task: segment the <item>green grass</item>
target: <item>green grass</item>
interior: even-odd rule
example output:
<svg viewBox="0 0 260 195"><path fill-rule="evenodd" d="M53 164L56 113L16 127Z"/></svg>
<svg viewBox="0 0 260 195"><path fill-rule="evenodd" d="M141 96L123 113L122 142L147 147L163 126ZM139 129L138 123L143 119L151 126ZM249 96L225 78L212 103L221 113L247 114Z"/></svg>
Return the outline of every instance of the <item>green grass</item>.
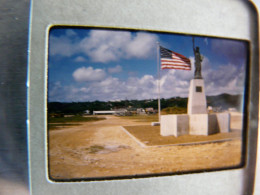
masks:
<svg viewBox="0 0 260 195"><path fill-rule="evenodd" d="M57 123L50 123L52 124L48 124L48 129L50 130L54 130L63 129L64 127L77 126L82 125L80 124L75 124L77 123L73 124L65 123L61 123L55 124Z"/></svg>
<svg viewBox="0 0 260 195"><path fill-rule="evenodd" d="M102 120L106 119L103 117L87 117L77 116L73 116L71 117L55 117L51 118L51 116L48 120L48 129L51 130L56 130L63 129L67 127L73 126L77 126L81 125L80 122L88 122Z"/></svg>
<svg viewBox="0 0 260 195"><path fill-rule="evenodd" d="M161 114L166 114L164 115L171 114L186 114L187 112L187 108L179 107L169 107L162 109Z"/></svg>
<svg viewBox="0 0 260 195"><path fill-rule="evenodd" d="M133 120L136 122L154 122L158 121L158 114L155 114L151 115L141 115L125 116L118 116L120 117Z"/></svg>
<svg viewBox="0 0 260 195"><path fill-rule="evenodd" d="M89 153L90 153L94 154L100 152L98 151L104 150L104 146L98 145L93 145L92 147L91 145L89 149L88 147Z"/></svg>
<svg viewBox="0 0 260 195"><path fill-rule="evenodd" d="M87 117L77 116L73 116L71 117L58 117L48 118L48 123L60 123L75 122L87 122L94 121L103 120L106 118L96 117Z"/></svg>
<svg viewBox="0 0 260 195"><path fill-rule="evenodd" d="M206 136L204 135L184 135L176 137L174 136L161 136L160 131L160 127L158 126L144 125L137 125L135 126L124 126L125 129L135 137L143 143L144 143L149 146L162 145L177 144L181 144L207 142L213 142L225 139L240 139L241 137L241 131L234 130L228 133L218 133Z"/></svg>
<svg viewBox="0 0 260 195"><path fill-rule="evenodd" d="M158 116L158 114L153 114L149 115L140 115L124 116L117 116L120 117L133 120L136 122L154 122L159 121ZM187 108L179 107L168 107L161 110L161 115L174 114L187 114Z"/></svg>

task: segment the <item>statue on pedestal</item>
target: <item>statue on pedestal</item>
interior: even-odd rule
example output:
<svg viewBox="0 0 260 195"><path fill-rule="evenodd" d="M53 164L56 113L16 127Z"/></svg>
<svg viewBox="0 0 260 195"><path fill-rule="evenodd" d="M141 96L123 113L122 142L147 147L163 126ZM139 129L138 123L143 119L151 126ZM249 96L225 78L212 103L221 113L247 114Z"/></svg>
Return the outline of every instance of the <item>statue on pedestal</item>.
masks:
<svg viewBox="0 0 260 195"><path fill-rule="evenodd" d="M195 66L194 79L202 79L201 72L201 63L203 60L203 56L200 54L199 47L196 47L195 49L194 42L194 37L193 39L193 48L195 59Z"/></svg>

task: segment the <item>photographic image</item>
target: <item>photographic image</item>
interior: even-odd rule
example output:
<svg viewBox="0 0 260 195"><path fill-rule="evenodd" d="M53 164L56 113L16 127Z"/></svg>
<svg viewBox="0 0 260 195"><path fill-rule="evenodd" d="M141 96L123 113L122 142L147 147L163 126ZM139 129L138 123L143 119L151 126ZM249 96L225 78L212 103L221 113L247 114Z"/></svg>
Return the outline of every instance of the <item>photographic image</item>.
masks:
<svg viewBox="0 0 260 195"><path fill-rule="evenodd" d="M48 161L49 178L55 181L64 180L93 180L121 178L151 177L161 175L168 175L236 168L243 166L244 160L245 115L246 111L246 99L249 43L242 40L148 31L98 28L52 27L49 32L48 55L47 119Z"/></svg>

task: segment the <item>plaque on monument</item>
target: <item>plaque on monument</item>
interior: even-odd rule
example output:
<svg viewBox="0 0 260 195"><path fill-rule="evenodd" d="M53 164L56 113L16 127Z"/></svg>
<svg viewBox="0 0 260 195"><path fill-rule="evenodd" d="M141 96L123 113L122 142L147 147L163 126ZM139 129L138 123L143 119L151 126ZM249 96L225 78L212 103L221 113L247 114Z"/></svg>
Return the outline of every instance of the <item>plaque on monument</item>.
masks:
<svg viewBox="0 0 260 195"><path fill-rule="evenodd" d="M200 86L196 86L196 92L202 92L202 87Z"/></svg>

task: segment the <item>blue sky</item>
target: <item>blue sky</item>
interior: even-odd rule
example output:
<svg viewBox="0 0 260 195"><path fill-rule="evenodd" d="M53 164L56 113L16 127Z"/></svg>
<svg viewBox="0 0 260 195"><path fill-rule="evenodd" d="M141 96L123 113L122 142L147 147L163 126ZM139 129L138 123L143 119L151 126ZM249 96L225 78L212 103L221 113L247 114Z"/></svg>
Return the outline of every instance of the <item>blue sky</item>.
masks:
<svg viewBox="0 0 260 195"><path fill-rule="evenodd" d="M101 101L110 101L138 99L146 99L157 98L158 89L157 64L157 41L164 47L181 54L190 59L192 63L192 71L178 70L161 70L160 86L161 90L161 97L166 98L179 96L184 97L188 96L189 83L194 74L194 56L192 46L192 36L184 35L138 31L131 31L104 29L70 28L51 28L49 35L48 78L48 101L71 102L79 102L100 100ZM247 42L234 40L223 39L204 37L195 37L195 45L200 47L201 54L203 55L202 70L202 75L205 81L205 90L207 95L215 95L223 93L238 94L242 94L244 89L244 82L246 62Z"/></svg>

